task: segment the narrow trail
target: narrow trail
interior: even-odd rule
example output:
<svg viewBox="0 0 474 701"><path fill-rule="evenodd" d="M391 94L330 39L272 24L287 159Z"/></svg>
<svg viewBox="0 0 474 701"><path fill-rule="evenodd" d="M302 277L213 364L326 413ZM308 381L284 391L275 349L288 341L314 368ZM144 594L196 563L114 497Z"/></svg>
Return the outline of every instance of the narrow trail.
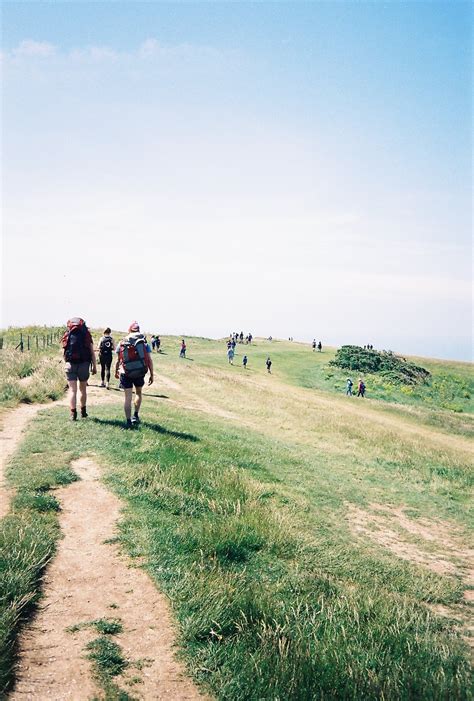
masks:
<svg viewBox="0 0 474 701"><path fill-rule="evenodd" d="M55 406L68 406L67 394L59 400L46 404L23 404L5 413L2 417L0 437L0 520L8 513L12 492L8 488L5 481L5 473L6 465L18 446L29 422L39 411L48 409ZM92 384L88 389L88 401L89 405L118 401L120 398Z"/></svg>
<svg viewBox="0 0 474 701"><path fill-rule="evenodd" d="M44 594L37 616L20 637L20 652L16 686L9 698L13 701L68 700L80 701L103 696L94 681L89 661L84 656L84 647L98 634L88 627L73 633L66 631L68 627L105 617L120 618L125 631L113 638L121 647L130 665L124 677L117 678L117 683L137 699L162 699L183 701L203 698L173 655L174 633L167 601L143 571L132 567L120 553L117 545L106 541L114 538L121 507L120 501L99 482L100 469L91 458L82 458L71 465L82 479L55 492L61 504L60 526L64 537L60 542L56 556L47 570L44 582ZM126 676L134 679L133 687L126 686Z"/></svg>

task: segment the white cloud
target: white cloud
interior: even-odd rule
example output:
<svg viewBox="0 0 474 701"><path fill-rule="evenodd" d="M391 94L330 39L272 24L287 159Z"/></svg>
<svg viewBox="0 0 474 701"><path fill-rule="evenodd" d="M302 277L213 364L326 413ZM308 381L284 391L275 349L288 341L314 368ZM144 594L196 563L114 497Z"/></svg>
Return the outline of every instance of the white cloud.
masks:
<svg viewBox="0 0 474 701"><path fill-rule="evenodd" d="M121 57L119 53L110 47L106 46L90 46L80 49L74 49L69 52L68 57L75 61L82 61L84 60L93 62L110 61L114 61Z"/></svg>
<svg viewBox="0 0 474 701"><path fill-rule="evenodd" d="M16 58L21 57L38 57L45 58L53 56L56 54L56 47L52 44L48 42L41 42L29 39L25 39L19 43L17 47L12 50L11 55Z"/></svg>

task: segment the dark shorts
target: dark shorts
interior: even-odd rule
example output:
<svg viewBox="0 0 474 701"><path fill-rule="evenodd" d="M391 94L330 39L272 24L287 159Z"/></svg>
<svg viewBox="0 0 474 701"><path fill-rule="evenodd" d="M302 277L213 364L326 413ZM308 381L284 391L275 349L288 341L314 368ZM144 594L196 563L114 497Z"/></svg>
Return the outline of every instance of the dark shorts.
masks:
<svg viewBox="0 0 474 701"><path fill-rule="evenodd" d="M138 378L133 378L133 379L129 377L122 372L120 375L120 387L124 389L132 389L133 386L138 387L143 387L145 382L144 377Z"/></svg>

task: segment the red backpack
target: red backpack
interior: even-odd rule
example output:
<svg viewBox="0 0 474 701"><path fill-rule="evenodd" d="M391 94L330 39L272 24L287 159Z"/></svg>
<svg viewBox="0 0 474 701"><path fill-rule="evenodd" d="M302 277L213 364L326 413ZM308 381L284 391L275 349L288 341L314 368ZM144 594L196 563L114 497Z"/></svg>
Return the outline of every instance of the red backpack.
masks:
<svg viewBox="0 0 474 701"><path fill-rule="evenodd" d="M136 333L125 338L120 342L119 357L124 373L132 379L142 378L148 373L148 353L145 338L143 334Z"/></svg>
<svg viewBox="0 0 474 701"><path fill-rule="evenodd" d="M63 336L62 341L62 346L64 350L64 357L67 362L76 363L87 362L91 362L90 339L87 327L84 320L78 317L68 319L67 326L67 330Z"/></svg>

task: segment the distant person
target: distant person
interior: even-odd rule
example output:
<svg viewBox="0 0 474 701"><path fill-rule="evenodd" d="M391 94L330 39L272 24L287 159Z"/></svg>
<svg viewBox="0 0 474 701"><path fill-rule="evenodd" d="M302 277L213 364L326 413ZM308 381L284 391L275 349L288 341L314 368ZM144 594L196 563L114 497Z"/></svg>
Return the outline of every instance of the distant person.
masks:
<svg viewBox="0 0 474 701"><path fill-rule="evenodd" d="M120 341L115 350L117 357L115 369L115 377L120 380L120 386L125 391L124 409L127 429L140 422L139 413L142 400L142 391L145 381L145 376L149 372L148 386L152 384L154 379L153 364L150 347L140 329L139 324L135 321L130 324L127 336ZM135 388L134 413L132 417L131 411L133 388Z"/></svg>
<svg viewBox="0 0 474 701"><path fill-rule="evenodd" d="M248 337L248 341L250 345L252 342L253 337L251 333L249 333Z"/></svg>
<svg viewBox="0 0 474 701"><path fill-rule="evenodd" d="M246 371L247 368L248 360L247 355L244 355L242 361L243 366Z"/></svg>
<svg viewBox="0 0 474 701"><path fill-rule="evenodd" d="M228 349L227 353L228 359L229 364L233 365L234 354L235 352L233 347L232 346Z"/></svg>
<svg viewBox="0 0 474 701"><path fill-rule="evenodd" d="M186 358L186 352L187 348L186 343L184 339L182 339L179 357L182 358Z"/></svg>
<svg viewBox="0 0 474 701"><path fill-rule="evenodd" d="M114 339L111 335L111 330L108 326L104 331L102 336L99 341L98 347L99 359L99 363L101 367L101 387L105 387L109 390L110 383L111 367L113 355L115 347Z"/></svg>
<svg viewBox="0 0 474 701"><path fill-rule="evenodd" d="M235 354L235 349L237 344L235 339L233 339L231 343L231 347Z"/></svg>
<svg viewBox="0 0 474 701"><path fill-rule="evenodd" d="M357 397L365 397L365 392L366 388L365 384L362 379L359 379Z"/></svg>
<svg viewBox="0 0 474 701"><path fill-rule="evenodd" d="M243 343L244 337L243 331L242 330L239 337L240 343Z"/></svg>
<svg viewBox="0 0 474 701"><path fill-rule="evenodd" d="M161 340L159 335L156 335L155 340L156 351L159 352L161 352Z"/></svg>
<svg viewBox="0 0 474 701"><path fill-rule="evenodd" d="M62 338L62 344L64 355L67 383L69 387L69 395L70 417L72 421L77 421L77 383L79 383L81 418L87 418L87 383L90 372L95 375L97 371L96 360L92 337L83 319L76 317L68 320L67 329Z"/></svg>
<svg viewBox="0 0 474 701"><path fill-rule="evenodd" d="M268 339L271 343L272 340L272 336L269 336Z"/></svg>
<svg viewBox="0 0 474 701"><path fill-rule="evenodd" d="M152 351L156 349L155 348L156 341L154 333L151 337L151 349Z"/></svg>
<svg viewBox="0 0 474 701"><path fill-rule="evenodd" d="M315 339L313 339L312 345L312 349L314 353L316 350L317 344Z"/></svg>
<svg viewBox="0 0 474 701"><path fill-rule="evenodd" d="M318 346L317 347L319 352L322 352L322 344L320 340L318 343Z"/></svg>
<svg viewBox="0 0 474 701"><path fill-rule="evenodd" d="M351 378L347 378L346 385L346 395L348 396L352 396L353 392L352 393L353 386L353 382Z"/></svg>
<svg viewBox="0 0 474 701"><path fill-rule="evenodd" d="M266 363L267 372L271 374L271 370L272 362L269 356L268 358L267 356Z"/></svg>

